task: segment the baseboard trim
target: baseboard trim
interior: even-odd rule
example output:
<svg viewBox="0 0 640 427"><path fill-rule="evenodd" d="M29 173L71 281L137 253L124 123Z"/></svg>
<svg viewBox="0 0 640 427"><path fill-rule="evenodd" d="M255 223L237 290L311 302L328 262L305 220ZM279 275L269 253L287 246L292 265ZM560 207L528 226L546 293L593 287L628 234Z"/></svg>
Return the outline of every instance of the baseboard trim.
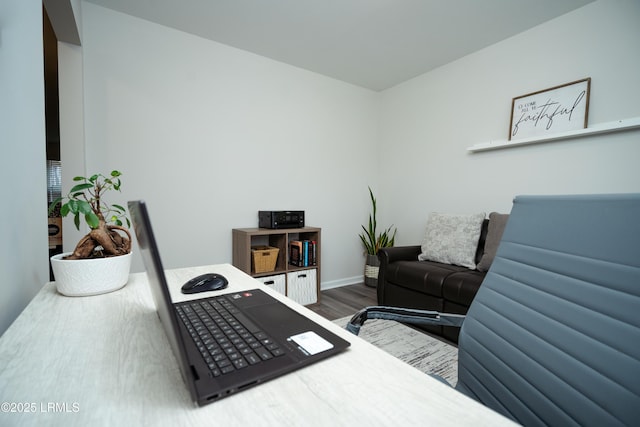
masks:
<svg viewBox="0 0 640 427"><path fill-rule="evenodd" d="M321 291L327 290L335 288L362 283L364 282L364 275L359 275L361 276L356 276L330 281L321 282Z"/></svg>

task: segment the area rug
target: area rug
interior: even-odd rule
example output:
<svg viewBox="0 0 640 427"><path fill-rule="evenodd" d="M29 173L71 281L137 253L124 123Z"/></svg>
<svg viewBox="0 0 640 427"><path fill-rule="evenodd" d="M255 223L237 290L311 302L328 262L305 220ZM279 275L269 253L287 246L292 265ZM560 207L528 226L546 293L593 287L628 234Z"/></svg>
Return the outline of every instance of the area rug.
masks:
<svg viewBox="0 0 640 427"><path fill-rule="evenodd" d="M359 337L416 368L428 374L440 376L453 386L457 383L457 361L458 351L456 347L415 329L397 322L379 319L367 320L359 332ZM351 316L332 321L344 328Z"/></svg>

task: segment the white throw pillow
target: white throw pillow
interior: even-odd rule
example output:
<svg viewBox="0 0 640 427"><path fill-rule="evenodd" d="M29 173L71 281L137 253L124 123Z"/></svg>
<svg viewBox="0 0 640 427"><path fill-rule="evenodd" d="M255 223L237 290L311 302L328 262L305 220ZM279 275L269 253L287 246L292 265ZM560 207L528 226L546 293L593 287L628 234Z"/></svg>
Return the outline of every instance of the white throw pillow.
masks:
<svg viewBox="0 0 640 427"><path fill-rule="evenodd" d="M421 247L422 251L418 259L462 266L472 269L476 269L475 257L485 213L466 215L445 214L432 212L428 217L425 236Z"/></svg>

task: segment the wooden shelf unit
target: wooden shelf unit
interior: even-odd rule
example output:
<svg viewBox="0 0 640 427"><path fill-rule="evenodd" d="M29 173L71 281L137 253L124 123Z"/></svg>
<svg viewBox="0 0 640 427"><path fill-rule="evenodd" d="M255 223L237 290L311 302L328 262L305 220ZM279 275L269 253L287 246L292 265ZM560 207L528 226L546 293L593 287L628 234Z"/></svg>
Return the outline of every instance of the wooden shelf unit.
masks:
<svg viewBox="0 0 640 427"><path fill-rule="evenodd" d="M321 236L321 228L313 227L304 227L302 228L280 229L252 228L237 228L232 230L232 242L233 246L232 259L233 265L248 274L266 283L266 279L276 276L283 275L285 279L285 294L298 302L306 305L319 301L320 295ZM316 242L316 264L302 267L290 265L288 261L289 253L289 242L295 240L312 240ZM259 273L255 273L252 269L252 259L251 247L265 245L275 247L279 249L274 271ZM315 287L311 290L307 289L302 295L295 286L300 284L307 285L303 280L298 284L298 277L305 278L308 271L310 277L315 276Z"/></svg>

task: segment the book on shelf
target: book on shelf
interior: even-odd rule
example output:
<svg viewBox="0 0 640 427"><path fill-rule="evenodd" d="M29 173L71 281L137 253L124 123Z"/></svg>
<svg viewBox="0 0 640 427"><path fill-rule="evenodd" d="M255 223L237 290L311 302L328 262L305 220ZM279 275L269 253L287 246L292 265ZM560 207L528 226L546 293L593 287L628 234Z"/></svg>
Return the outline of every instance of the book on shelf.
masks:
<svg viewBox="0 0 640 427"><path fill-rule="evenodd" d="M302 255L303 249L301 241L291 241L289 244L289 265L300 266L302 265Z"/></svg>
<svg viewBox="0 0 640 427"><path fill-rule="evenodd" d="M317 243L313 240L294 240L289 243L289 264L300 267L314 266L317 265Z"/></svg>

